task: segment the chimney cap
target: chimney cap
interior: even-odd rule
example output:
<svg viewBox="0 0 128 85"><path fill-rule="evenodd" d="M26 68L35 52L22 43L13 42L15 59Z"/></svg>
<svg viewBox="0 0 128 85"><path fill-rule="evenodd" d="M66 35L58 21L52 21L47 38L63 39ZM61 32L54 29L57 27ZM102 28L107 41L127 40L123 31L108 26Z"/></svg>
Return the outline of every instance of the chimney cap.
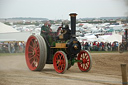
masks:
<svg viewBox="0 0 128 85"><path fill-rule="evenodd" d="M70 13L69 15L72 17L76 17L78 15L75 13Z"/></svg>

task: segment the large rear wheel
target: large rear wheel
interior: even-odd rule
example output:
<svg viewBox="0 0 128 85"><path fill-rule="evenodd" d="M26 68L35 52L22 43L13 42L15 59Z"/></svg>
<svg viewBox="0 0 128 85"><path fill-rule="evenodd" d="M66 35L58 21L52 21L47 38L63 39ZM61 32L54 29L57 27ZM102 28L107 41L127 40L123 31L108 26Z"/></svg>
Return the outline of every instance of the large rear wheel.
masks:
<svg viewBox="0 0 128 85"><path fill-rule="evenodd" d="M80 51L80 53L78 55L77 59L80 61L82 61L77 63L80 70L84 72L88 72L91 68L92 64L92 60L91 56L88 51L83 51L85 50Z"/></svg>
<svg viewBox="0 0 128 85"><path fill-rule="evenodd" d="M44 67L46 62L47 56L47 49L45 41L43 37L39 35L31 35L28 39L26 44L25 53L26 62L29 69L33 71L41 71Z"/></svg>
<svg viewBox="0 0 128 85"><path fill-rule="evenodd" d="M68 68L68 64L67 55L62 51L57 51L54 55L53 61L53 65L56 72L60 73L64 73L67 69Z"/></svg>

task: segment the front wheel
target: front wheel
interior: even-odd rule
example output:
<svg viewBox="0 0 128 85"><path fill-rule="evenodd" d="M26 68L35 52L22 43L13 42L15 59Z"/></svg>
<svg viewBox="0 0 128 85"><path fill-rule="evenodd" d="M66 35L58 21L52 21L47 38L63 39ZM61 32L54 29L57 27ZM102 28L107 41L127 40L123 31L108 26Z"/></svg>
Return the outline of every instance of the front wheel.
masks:
<svg viewBox="0 0 128 85"><path fill-rule="evenodd" d="M53 61L53 65L56 72L59 73L63 73L67 70L68 66L68 64L67 55L62 51L57 51L54 55Z"/></svg>
<svg viewBox="0 0 128 85"><path fill-rule="evenodd" d="M77 60L82 61L77 63L80 70L84 72L87 72L91 69L92 65L92 60L91 56L87 50L86 51L82 50L82 52L81 50L77 57Z"/></svg>

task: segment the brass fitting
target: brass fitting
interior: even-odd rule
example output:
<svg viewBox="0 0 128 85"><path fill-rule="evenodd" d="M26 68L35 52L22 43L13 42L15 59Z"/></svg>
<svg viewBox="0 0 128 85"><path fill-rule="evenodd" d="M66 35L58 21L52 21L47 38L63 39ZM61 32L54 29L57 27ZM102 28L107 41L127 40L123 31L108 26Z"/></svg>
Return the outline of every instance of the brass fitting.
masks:
<svg viewBox="0 0 128 85"><path fill-rule="evenodd" d="M74 48L77 49L79 48L75 45Z"/></svg>

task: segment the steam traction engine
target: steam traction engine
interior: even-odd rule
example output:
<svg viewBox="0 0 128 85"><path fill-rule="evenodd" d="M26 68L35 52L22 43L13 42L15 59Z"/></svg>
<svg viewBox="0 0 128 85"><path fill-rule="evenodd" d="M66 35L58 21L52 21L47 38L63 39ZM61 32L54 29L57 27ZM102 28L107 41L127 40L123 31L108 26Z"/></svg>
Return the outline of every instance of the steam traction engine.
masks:
<svg viewBox="0 0 128 85"><path fill-rule="evenodd" d="M91 56L88 51L82 50L81 51L81 46L80 42L76 39L76 34L75 36L76 30L76 13L72 13L70 14L71 20L71 30L70 30L68 25L67 25L64 27L62 27L61 34L57 36L56 33L52 33L52 35L48 35L53 38L55 38L51 41L53 42L49 42L48 38L45 36L35 35L31 35L28 39L26 45L25 53L26 61L28 68L33 71L40 71L44 68L45 64L53 64L55 71L59 73L63 73L67 70L77 62L79 69L84 72L88 72L91 68L92 64L92 61Z"/></svg>

